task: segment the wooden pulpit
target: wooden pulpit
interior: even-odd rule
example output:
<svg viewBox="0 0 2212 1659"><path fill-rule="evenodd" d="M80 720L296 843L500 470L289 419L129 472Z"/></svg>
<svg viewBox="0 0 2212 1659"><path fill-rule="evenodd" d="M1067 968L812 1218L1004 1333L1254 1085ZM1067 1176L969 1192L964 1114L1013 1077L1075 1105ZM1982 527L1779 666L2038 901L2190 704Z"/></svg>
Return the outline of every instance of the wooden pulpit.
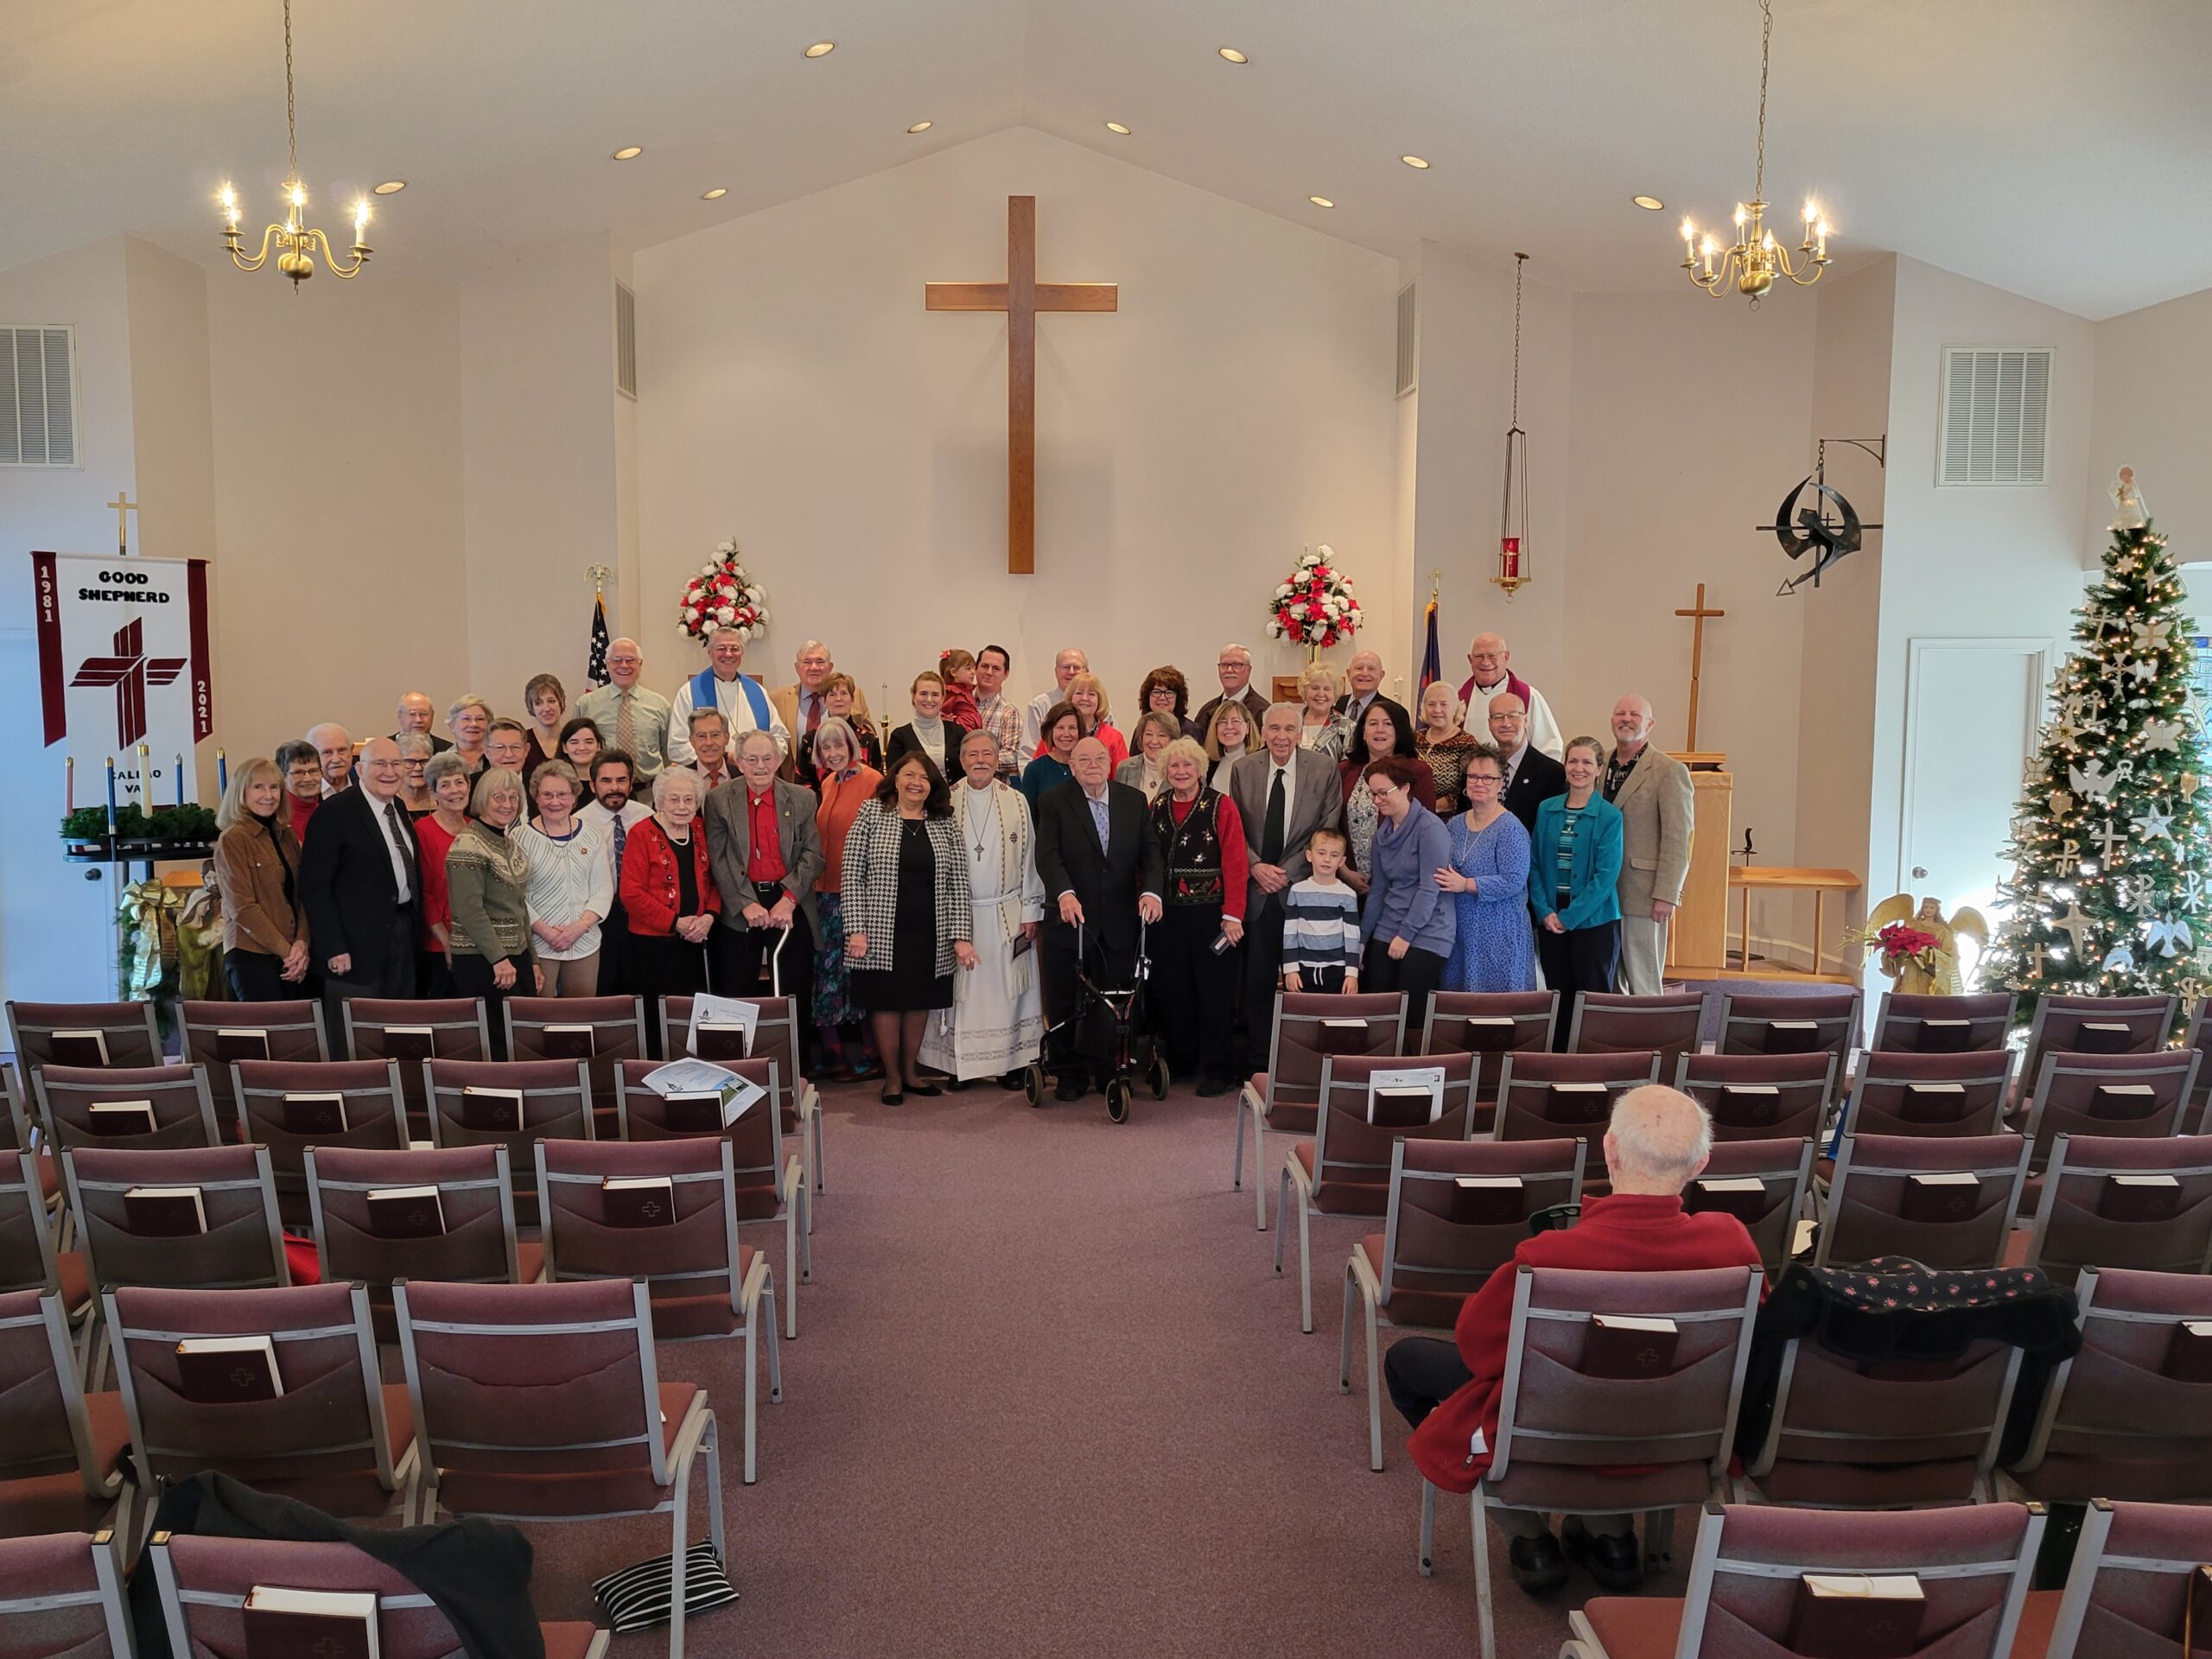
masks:
<svg viewBox="0 0 2212 1659"><path fill-rule="evenodd" d="M1730 860L1732 840L1732 774L1725 769L1725 755L1713 752L1677 752L1674 757L1690 767L1694 792L1694 828L1688 868L1681 905L1670 925L1666 973L1688 979L1711 979L1722 974L1726 962Z"/></svg>

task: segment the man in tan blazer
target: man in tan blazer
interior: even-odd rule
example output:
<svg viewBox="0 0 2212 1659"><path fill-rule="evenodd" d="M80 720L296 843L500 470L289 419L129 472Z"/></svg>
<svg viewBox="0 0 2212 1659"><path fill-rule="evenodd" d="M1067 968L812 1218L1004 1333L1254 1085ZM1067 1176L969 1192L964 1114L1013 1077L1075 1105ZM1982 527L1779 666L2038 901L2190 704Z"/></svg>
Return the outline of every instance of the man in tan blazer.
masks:
<svg viewBox="0 0 2212 1659"><path fill-rule="evenodd" d="M836 670L830 651L821 641L810 639L800 647L795 660L795 682L770 690L769 702L792 737L791 753L783 766L781 776L813 785L812 744L813 732L828 712L822 703L823 685ZM869 711L865 694L855 679L854 713L866 718Z"/></svg>
<svg viewBox="0 0 2212 1659"><path fill-rule="evenodd" d="M1622 988L1635 995L1661 993L1670 918L1679 905L1688 868L1694 816L1694 787L1687 766L1648 742L1656 721L1650 703L1638 694L1621 697L1611 716L1616 744L1607 757L1602 785L1604 796L1621 811L1624 820L1624 860L1618 886L1623 939Z"/></svg>

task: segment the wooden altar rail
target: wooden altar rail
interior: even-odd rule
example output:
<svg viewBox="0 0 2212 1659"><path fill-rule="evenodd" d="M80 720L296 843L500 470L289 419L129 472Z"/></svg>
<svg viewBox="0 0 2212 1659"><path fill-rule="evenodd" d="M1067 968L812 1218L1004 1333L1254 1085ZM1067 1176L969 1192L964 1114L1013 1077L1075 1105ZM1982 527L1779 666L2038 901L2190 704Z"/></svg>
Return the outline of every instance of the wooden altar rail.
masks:
<svg viewBox="0 0 2212 1659"><path fill-rule="evenodd" d="M1857 974L1825 972L1821 970L1824 902L1827 893L1847 894L1861 889L1862 880L1851 871L1837 868L1773 867L1735 868L1730 869L1729 887L1741 893L1738 968L1730 977L1857 984ZM1815 899L1811 969L1807 971L1776 967L1753 970L1751 950L1751 899L1754 892L1810 892Z"/></svg>

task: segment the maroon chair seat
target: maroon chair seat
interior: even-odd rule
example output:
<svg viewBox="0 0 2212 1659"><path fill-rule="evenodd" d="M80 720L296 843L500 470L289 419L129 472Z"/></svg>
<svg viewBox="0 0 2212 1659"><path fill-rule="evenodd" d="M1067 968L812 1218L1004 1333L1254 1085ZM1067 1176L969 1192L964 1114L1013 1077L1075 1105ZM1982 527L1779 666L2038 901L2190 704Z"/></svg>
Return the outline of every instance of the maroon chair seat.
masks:
<svg viewBox="0 0 2212 1659"><path fill-rule="evenodd" d="M60 1528L37 1535L0 1538L0 1659L129 1659L133 1651L121 1584L116 1533Z"/></svg>
<svg viewBox="0 0 2212 1659"><path fill-rule="evenodd" d="M1658 1052L1666 1070L1671 1071L1679 1056L1697 1049L1707 1001L1707 992L1696 991L1648 995L1594 992L1577 993L1565 1052L1589 1055Z"/></svg>
<svg viewBox="0 0 2212 1659"><path fill-rule="evenodd" d="M1401 993L1364 993L1351 996L1281 992L1275 1000L1269 1040L1269 1063L1239 1091L1232 1119L1234 1146L1232 1190L1242 1190L1245 1126L1249 1122L1255 1170L1255 1227L1266 1230L1265 1136L1267 1131L1312 1135L1317 1121L1323 1064L1327 1058L1396 1055L1404 1052L1407 998Z"/></svg>
<svg viewBox="0 0 2212 1659"><path fill-rule="evenodd" d="M129 1437L115 1394L84 1394L72 1352L66 1311L57 1296L31 1289L0 1294L0 1537L113 1525L126 1530L130 1490L124 1481L124 1449Z"/></svg>

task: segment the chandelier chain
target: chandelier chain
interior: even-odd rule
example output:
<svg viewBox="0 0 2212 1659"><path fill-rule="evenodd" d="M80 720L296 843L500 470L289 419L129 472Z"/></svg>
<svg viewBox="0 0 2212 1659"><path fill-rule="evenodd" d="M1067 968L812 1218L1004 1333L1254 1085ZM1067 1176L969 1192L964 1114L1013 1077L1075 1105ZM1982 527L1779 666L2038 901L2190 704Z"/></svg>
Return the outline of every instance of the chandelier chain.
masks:
<svg viewBox="0 0 2212 1659"><path fill-rule="evenodd" d="M1764 123L1767 104L1771 33L1773 19L1770 0L1760 0L1763 15L1762 72L1759 94L1755 179L1755 199L1764 200Z"/></svg>
<svg viewBox="0 0 2212 1659"><path fill-rule="evenodd" d="M297 175L291 16L290 0L283 0L283 17L287 105L288 149L291 176L296 181Z"/></svg>
<svg viewBox="0 0 2212 1659"><path fill-rule="evenodd" d="M1517 412L1518 387L1521 365L1522 276L1528 255L1516 252L1515 332L1514 337L1510 425L1518 428Z"/></svg>

